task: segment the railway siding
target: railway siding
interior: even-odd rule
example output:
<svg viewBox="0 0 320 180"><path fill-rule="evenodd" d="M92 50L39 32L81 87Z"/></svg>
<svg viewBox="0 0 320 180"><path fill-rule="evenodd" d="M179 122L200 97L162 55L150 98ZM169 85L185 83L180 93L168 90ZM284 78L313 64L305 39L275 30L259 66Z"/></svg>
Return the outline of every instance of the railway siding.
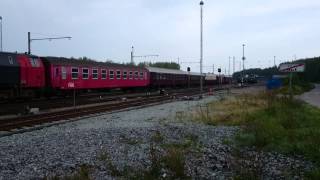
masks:
<svg viewBox="0 0 320 180"><path fill-rule="evenodd" d="M179 118L179 112L187 112L196 107L218 100L219 96L210 96L201 100L187 101L178 101L150 107L86 118L80 120L37 130L0 138L0 179L27 179L57 177L70 177L80 169L88 172L92 179L113 179L119 177L132 177L137 174L128 174L127 169L134 173L136 171L146 174L148 169L153 163L159 161L149 158L153 151L163 159L160 164L165 163L158 172L161 177L169 177L176 176L209 179L227 179L233 177L237 170L232 167L237 160L234 156L231 143L228 143L241 128L234 126L209 126L204 124L187 121L188 117ZM267 164L267 170L262 174L266 177L278 177L277 169L284 168L294 165L296 169L312 166L304 161L273 153L266 154L244 149L248 156L254 158ZM178 164L169 164L165 159L172 157L172 153L182 158L174 161ZM182 163L184 170L178 169ZM242 89L234 93L241 93Z"/></svg>

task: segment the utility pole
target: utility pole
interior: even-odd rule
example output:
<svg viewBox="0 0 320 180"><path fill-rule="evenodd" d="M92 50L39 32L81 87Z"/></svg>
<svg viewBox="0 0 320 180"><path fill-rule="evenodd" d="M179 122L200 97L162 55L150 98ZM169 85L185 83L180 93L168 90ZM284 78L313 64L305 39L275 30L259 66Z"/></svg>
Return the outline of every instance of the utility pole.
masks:
<svg viewBox="0 0 320 180"><path fill-rule="evenodd" d="M203 62L203 8L204 2L201 0L200 3L200 93L202 96L203 90L203 76L202 78L203 70L203 66L202 68Z"/></svg>
<svg viewBox="0 0 320 180"><path fill-rule="evenodd" d="M28 54L31 54L31 34L32 33L28 32Z"/></svg>
<svg viewBox="0 0 320 180"><path fill-rule="evenodd" d="M276 67L276 56L274 56L274 67Z"/></svg>
<svg viewBox="0 0 320 180"><path fill-rule="evenodd" d="M57 37L41 38L31 38L31 34L32 33L28 32L28 54L31 54L31 43L32 41L36 41L49 40L49 41L53 40L64 39L69 39L69 40L73 37L68 36L62 37Z"/></svg>
<svg viewBox="0 0 320 180"><path fill-rule="evenodd" d="M131 64L134 64L134 58L140 58L155 57L159 57L159 55L154 54L156 55L152 54L148 55L136 56L134 54L134 46L132 46L131 55Z"/></svg>
<svg viewBox="0 0 320 180"><path fill-rule="evenodd" d="M214 75L215 68L214 63L213 66L213 73Z"/></svg>
<svg viewBox="0 0 320 180"><path fill-rule="evenodd" d="M1 33L0 31L1 45L0 43L1 47L1 53L3 50L3 35L2 37L3 31L2 33L3 29L2 31L2 25L3 21L2 23L3 19L2 21L2 16L0 16L0 29Z"/></svg>
<svg viewBox="0 0 320 180"><path fill-rule="evenodd" d="M132 46L131 53L131 61L130 61L133 66L134 60L134 46Z"/></svg>
<svg viewBox="0 0 320 180"><path fill-rule="evenodd" d="M233 56L233 73L235 73L235 56Z"/></svg>
<svg viewBox="0 0 320 180"><path fill-rule="evenodd" d="M230 67L231 57L229 55L229 59L228 72L229 77L230 75Z"/></svg>

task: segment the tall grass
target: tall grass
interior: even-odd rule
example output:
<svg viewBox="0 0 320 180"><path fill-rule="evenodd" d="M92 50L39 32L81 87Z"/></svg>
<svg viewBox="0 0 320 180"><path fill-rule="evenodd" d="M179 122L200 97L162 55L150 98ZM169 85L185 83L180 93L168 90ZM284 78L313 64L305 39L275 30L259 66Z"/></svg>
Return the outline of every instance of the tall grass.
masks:
<svg viewBox="0 0 320 180"><path fill-rule="evenodd" d="M241 125L247 121L247 116L251 113L258 110L267 107L267 101L265 98L265 94L259 94L251 95L247 94L243 94L235 97L224 98L219 101L215 101L207 104L207 108L200 107L196 109L190 113L194 121L204 123L208 125Z"/></svg>
<svg viewBox="0 0 320 180"><path fill-rule="evenodd" d="M258 94L247 94L235 97L228 98L221 101L208 104L210 112L208 117L204 119L199 111L194 111L194 120L210 125L240 125L244 129L237 135L236 139L239 146L244 146L255 147L258 149L266 151L276 151L284 154L293 155L301 155L314 162L319 169L310 174L310 179L320 179L320 109L280 93L282 91L275 91ZM300 92L308 90L313 87L307 86L297 88Z"/></svg>
<svg viewBox="0 0 320 180"><path fill-rule="evenodd" d="M303 155L313 161L320 165L320 110L297 100L284 97L276 97L271 105L261 110L259 110L248 115L248 119L243 133L239 135L238 140L244 145L252 145L258 148L268 150L276 150L280 152L296 155L297 154Z"/></svg>
<svg viewBox="0 0 320 180"><path fill-rule="evenodd" d="M312 172L307 174L305 178L312 179L320 179L320 109L291 98L281 97L274 97L267 107L249 114L246 122L244 131L239 134L236 139L240 146L254 146L259 149L267 151L277 151L281 153L292 155L301 155L313 162L318 168Z"/></svg>

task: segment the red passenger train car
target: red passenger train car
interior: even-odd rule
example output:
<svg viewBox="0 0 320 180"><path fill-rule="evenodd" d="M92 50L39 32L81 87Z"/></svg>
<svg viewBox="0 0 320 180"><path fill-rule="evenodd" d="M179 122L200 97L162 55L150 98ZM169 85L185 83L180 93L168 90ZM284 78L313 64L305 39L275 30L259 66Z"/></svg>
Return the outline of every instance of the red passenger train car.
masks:
<svg viewBox="0 0 320 180"><path fill-rule="evenodd" d="M123 65L119 64L98 62L94 61L84 61L73 59L54 57L44 57L42 58L46 68L46 77L47 87L57 90L65 90L80 89L84 90L95 89L103 89L122 88L122 89L138 87L143 87L148 86L149 80L149 75L147 69L134 66Z"/></svg>
<svg viewBox="0 0 320 180"><path fill-rule="evenodd" d="M181 87L185 87L198 86L201 78L200 74L178 70L150 67L145 68L134 66L100 62L79 60L70 58L56 57L39 57L31 55L14 53L8 53L0 52L0 97L34 97L35 94L46 92L59 92L64 93L73 90L85 90L124 89L143 88L147 89L152 88ZM215 75L207 74L203 75L204 85L213 85L218 84L218 79L220 79L220 84L230 82L231 77L221 75L220 78ZM46 95L57 95L51 93Z"/></svg>

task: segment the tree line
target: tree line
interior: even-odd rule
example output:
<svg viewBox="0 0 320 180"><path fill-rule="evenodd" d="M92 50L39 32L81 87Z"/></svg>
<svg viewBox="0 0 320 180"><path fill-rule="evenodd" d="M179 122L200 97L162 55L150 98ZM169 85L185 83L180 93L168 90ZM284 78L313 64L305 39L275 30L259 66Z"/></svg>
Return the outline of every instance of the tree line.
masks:
<svg viewBox="0 0 320 180"><path fill-rule="evenodd" d="M170 69L180 70L180 68L181 68L179 64L174 62L157 62L153 63L149 62L141 62L138 64L133 63L129 62L130 63L121 63L124 65L129 65L141 67L145 67L149 66L150 67L154 67ZM76 59L82 61L97 61L95 60L85 56L77 58L71 57L71 59ZM110 63L116 63L113 61L108 59L103 62Z"/></svg>
<svg viewBox="0 0 320 180"><path fill-rule="evenodd" d="M314 58L310 58L300 59L291 63L304 63L305 65L305 72L301 73L296 73L295 77L296 76L297 76L302 80L304 80L310 82L320 82L320 57L312 57ZM233 76L234 78L238 78L242 76L242 74L246 74L250 75L252 74L257 75L266 79L270 79L273 75L283 75L288 73L283 73L279 72L278 67L273 66L275 67L264 68L264 69L259 68L247 69L247 70L234 73Z"/></svg>

